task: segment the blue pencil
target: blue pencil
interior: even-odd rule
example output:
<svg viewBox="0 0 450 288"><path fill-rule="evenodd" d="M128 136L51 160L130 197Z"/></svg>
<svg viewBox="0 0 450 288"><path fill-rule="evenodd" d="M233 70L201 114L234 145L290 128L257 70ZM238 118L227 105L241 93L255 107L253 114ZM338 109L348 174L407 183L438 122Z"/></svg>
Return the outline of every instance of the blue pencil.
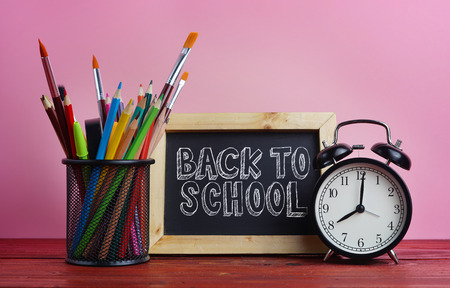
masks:
<svg viewBox="0 0 450 288"><path fill-rule="evenodd" d="M109 111L108 114L101 140L99 146L96 157L97 160L103 160L105 156L107 147L111 133L112 129L121 100L121 93L120 95L122 82L120 82L117 90L112 100L111 106Z"/></svg>
<svg viewBox="0 0 450 288"><path fill-rule="evenodd" d="M101 170L100 166L95 166L92 171L85 198L75 234L72 244L70 253L71 257L79 244L82 235L84 231L89 214L91 206L94 196L99 180ZM119 103L121 98L120 93L122 83L120 82L111 104L110 110L108 114L101 140L99 146L96 157L96 160L103 160L105 156L106 152L107 145L110 137L112 128L115 121L115 116L119 107Z"/></svg>

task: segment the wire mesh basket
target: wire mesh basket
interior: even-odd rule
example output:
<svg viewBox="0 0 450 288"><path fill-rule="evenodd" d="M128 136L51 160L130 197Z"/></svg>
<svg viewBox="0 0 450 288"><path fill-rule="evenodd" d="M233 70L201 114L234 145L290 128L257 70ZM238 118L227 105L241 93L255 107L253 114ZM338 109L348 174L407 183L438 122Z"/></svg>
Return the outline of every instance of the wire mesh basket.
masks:
<svg viewBox="0 0 450 288"><path fill-rule="evenodd" d="M154 159L144 160L77 160L63 159L62 163L66 165L67 183L67 234L66 247L67 253L66 262L73 264L95 266L116 266L136 264L145 262L149 260L149 197L150 165L154 163Z"/></svg>

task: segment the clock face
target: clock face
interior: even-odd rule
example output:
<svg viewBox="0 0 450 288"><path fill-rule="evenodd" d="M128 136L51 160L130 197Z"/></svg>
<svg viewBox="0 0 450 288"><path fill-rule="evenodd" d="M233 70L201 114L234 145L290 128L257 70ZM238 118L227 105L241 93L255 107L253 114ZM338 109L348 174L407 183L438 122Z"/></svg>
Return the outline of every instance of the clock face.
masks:
<svg viewBox="0 0 450 288"><path fill-rule="evenodd" d="M338 163L327 170L321 177L315 189L317 194L314 204L314 214L320 237L330 249L344 256L360 258L367 257L375 257L387 252L397 245L406 233L410 223L412 212L412 206L409 192L405 184L395 171L386 165L373 159L363 158L353 158Z"/></svg>

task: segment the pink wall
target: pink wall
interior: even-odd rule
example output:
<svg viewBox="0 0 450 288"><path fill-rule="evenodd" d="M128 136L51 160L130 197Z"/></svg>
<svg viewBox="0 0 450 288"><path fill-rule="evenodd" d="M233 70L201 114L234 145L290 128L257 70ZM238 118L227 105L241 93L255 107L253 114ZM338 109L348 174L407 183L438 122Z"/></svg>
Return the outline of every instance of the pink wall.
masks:
<svg viewBox="0 0 450 288"><path fill-rule="evenodd" d="M450 201L450 178L446 174L448 162L450 85L450 2L446 1L221 1L152 1L30 1L0 1L1 77L0 94L4 100L1 119L0 237L65 237L65 168L61 163L63 155L39 100L40 95L49 93L39 56L38 37L46 44L58 83L66 85L79 121L97 117L95 90L91 68L92 54L96 55L101 68L105 88L112 93L119 81L123 81L123 98L136 97L139 84L146 86L152 78L159 93L189 32L198 31L199 37L185 67L191 74L174 112L192 113L203 112L300 112L331 111L337 114L338 122L358 118L370 118L385 121L391 126L394 140L401 137L404 149L414 161L410 172L397 170L407 182L412 194L414 206L413 222L406 238L450 238L448 205ZM351 144L365 143L369 146L386 138L377 128L359 129L345 131L340 139ZM360 152L364 156L370 156L370 152Z"/></svg>

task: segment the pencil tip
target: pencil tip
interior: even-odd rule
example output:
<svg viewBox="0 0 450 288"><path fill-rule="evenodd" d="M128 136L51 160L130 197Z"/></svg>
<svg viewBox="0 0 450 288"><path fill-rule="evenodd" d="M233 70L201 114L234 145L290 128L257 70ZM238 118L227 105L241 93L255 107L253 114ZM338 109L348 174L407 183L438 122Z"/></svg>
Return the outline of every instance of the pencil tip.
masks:
<svg viewBox="0 0 450 288"><path fill-rule="evenodd" d="M122 82L120 82L118 88L119 89L121 89L122 86Z"/></svg>
<svg viewBox="0 0 450 288"><path fill-rule="evenodd" d="M93 69L99 69L99 65L95 56L94 54L93 57L93 62L92 66L93 64Z"/></svg>
<svg viewBox="0 0 450 288"><path fill-rule="evenodd" d="M151 86L153 84L153 80L151 80L150 83Z"/></svg>
<svg viewBox="0 0 450 288"><path fill-rule="evenodd" d="M40 49L40 53L41 57L48 57L48 54L45 47L42 43L40 39L38 38Z"/></svg>

